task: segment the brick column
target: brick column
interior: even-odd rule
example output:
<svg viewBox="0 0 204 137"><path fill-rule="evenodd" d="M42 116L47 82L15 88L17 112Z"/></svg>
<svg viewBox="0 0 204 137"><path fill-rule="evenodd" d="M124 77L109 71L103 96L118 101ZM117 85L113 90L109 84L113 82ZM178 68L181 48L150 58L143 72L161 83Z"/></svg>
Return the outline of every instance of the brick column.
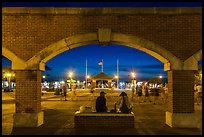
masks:
<svg viewBox="0 0 204 137"><path fill-rule="evenodd" d="M36 127L41 125L42 123L43 125L43 113L41 110L41 71L37 70L17 70L19 71L15 71L16 85L16 112L14 115L14 127Z"/></svg>
<svg viewBox="0 0 204 137"><path fill-rule="evenodd" d="M172 127L197 127L197 119L196 115L194 111L194 88L193 90L194 82L194 71L192 70L171 70L173 71L168 71L168 100L167 105L166 120L166 124Z"/></svg>

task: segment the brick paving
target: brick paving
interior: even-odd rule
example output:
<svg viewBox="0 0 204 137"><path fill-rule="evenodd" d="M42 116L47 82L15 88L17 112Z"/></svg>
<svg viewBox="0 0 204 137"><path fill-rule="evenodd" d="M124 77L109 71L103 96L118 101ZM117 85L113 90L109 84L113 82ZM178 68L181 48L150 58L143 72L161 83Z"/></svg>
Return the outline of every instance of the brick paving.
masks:
<svg viewBox="0 0 204 137"><path fill-rule="evenodd" d="M134 100L133 102L134 104L133 111L135 115L135 128L131 129L123 128L125 129L107 128L102 128L98 129L94 127L90 129L85 128L83 129L74 129L74 114L82 105L89 106L94 106L95 102L90 100L90 93L84 93L78 92L75 100L71 100L71 96L69 92L67 97L68 101L64 101L60 96L52 94L47 94L42 96L42 100L41 105L44 112L44 124L39 127L23 127L13 128L13 121L12 117L15 110L15 104L14 95L11 93L2 93L2 135L202 135L202 104L198 105L195 105L195 110L198 117L198 128L171 128L165 124L165 120L166 104L157 104L155 105L151 102L147 102L139 103ZM112 109L119 93L107 93L106 96L108 109ZM94 97L98 96L97 92Z"/></svg>

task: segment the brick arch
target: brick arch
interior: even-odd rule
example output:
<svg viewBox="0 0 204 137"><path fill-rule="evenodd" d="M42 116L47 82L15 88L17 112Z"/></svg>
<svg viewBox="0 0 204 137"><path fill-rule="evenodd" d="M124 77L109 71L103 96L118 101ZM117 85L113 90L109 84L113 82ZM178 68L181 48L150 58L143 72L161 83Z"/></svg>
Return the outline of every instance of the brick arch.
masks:
<svg viewBox="0 0 204 137"><path fill-rule="evenodd" d="M199 62L202 58L202 49L201 49L195 53L187 59L184 61L184 69L186 70L190 69L191 70L198 70L198 60Z"/></svg>
<svg viewBox="0 0 204 137"><path fill-rule="evenodd" d="M6 48L2 46L2 55L7 58L12 62L12 70L15 66L15 69L22 68L22 67L25 68L26 66L26 65L25 61L24 61L13 53L13 52Z"/></svg>
<svg viewBox="0 0 204 137"><path fill-rule="evenodd" d="M70 37L66 38L59 41L50 45L46 48L42 50L29 60L27 62L28 66L32 66L35 64L39 63L43 65L48 61L57 55L65 51L82 46L90 44L98 44L98 34L96 33L88 33L86 34L77 35ZM143 51L159 60L163 63L165 64L170 63L175 63L175 61L178 65L181 61L175 56L172 53L158 45L154 44L154 43L144 39L134 36L118 33L111 33L111 37L110 44L116 44L123 45L129 47L130 47ZM43 68L45 67L40 67Z"/></svg>

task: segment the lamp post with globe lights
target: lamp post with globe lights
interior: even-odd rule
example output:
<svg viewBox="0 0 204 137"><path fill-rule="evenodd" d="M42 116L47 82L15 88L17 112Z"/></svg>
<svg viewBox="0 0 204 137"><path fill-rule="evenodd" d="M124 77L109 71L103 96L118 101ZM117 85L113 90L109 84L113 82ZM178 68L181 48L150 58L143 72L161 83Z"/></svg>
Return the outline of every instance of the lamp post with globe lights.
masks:
<svg viewBox="0 0 204 137"><path fill-rule="evenodd" d="M86 75L86 90L88 86L87 87L87 83L90 77L90 75Z"/></svg>
<svg viewBox="0 0 204 137"><path fill-rule="evenodd" d="M132 80L133 86L136 86L136 84L135 80L136 76L135 72L131 72Z"/></svg>
<svg viewBox="0 0 204 137"><path fill-rule="evenodd" d="M117 82L116 85L117 90L118 88L118 77L119 79L118 75L115 75L115 78Z"/></svg>

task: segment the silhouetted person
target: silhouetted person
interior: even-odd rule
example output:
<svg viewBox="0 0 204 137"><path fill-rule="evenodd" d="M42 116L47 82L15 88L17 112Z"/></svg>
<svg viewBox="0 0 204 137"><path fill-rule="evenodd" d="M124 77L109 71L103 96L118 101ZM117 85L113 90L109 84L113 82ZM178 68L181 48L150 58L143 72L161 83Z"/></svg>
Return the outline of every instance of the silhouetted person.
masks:
<svg viewBox="0 0 204 137"><path fill-rule="evenodd" d="M89 100L94 100L94 92L95 88L93 86L90 91L91 94Z"/></svg>
<svg viewBox="0 0 204 137"><path fill-rule="evenodd" d="M95 107L97 112L107 112L106 100L105 95L106 94L103 90L102 92L101 90L100 95L101 96L97 97L96 102L96 106Z"/></svg>
<svg viewBox="0 0 204 137"><path fill-rule="evenodd" d="M119 99L118 100L115 104L115 108L116 106L115 110L117 110L123 113L131 113L132 109L132 105L133 106L128 97L126 93L125 92L121 92L120 96L119 94Z"/></svg>
<svg viewBox="0 0 204 137"><path fill-rule="evenodd" d="M65 84L63 84L63 92L65 99L65 101L67 101L66 97L67 93L67 85Z"/></svg>

